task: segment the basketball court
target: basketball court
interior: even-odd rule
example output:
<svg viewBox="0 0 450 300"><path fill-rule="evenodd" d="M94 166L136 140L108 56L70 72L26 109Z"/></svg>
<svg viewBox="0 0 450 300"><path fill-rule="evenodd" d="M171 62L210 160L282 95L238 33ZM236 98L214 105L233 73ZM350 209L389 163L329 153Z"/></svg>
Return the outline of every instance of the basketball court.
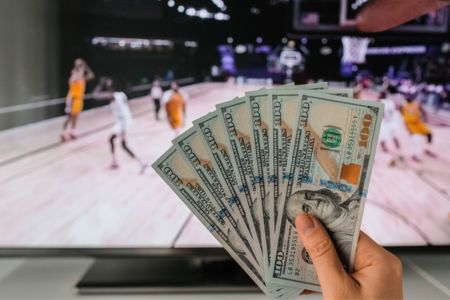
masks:
<svg viewBox="0 0 450 300"><path fill-rule="evenodd" d="M109 108L105 106L83 112L80 117L78 130L80 134L76 140L61 144L58 139L64 117L56 118L0 132L0 227L9 229L1 231L0 246L17 247L145 247L173 247L220 246L208 232L151 168L143 175L138 175L138 166L118 149L119 170L109 170L110 156L108 139L113 121ZM433 150L438 158L424 157L420 164L408 159L407 151L410 143L408 134L400 137L405 159L390 167L391 155L378 150L364 214L362 229L383 245L400 245L450 244L450 158L446 152L450 147L450 128L446 116L439 113L433 115L431 125L434 136ZM164 116L159 122L155 121L152 102L147 96L129 101L134 119L128 138L128 143L146 162L153 163L169 146L174 134ZM236 85L228 83L202 83L185 87L185 91L190 95L187 110L188 121L184 128L189 128L191 121L214 109L214 105L241 95L246 91L263 87L256 85Z"/></svg>

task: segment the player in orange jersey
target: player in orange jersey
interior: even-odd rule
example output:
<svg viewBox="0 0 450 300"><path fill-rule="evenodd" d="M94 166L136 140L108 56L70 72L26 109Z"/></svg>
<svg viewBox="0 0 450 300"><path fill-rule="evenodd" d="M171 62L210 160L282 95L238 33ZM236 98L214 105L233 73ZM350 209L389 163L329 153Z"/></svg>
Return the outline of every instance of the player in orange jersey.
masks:
<svg viewBox="0 0 450 300"><path fill-rule="evenodd" d="M163 100L164 101L167 115L170 126L174 129L176 137L178 135L178 131L184 124L184 120L186 116L186 102L189 96L181 90L178 86L174 81L171 85L171 90L164 93Z"/></svg>
<svg viewBox="0 0 450 300"><path fill-rule="evenodd" d="M76 138L75 129L77 124L77 120L79 115L83 108L83 104L85 91L86 82L92 80L95 76L94 74L86 62L82 58L77 58L74 63L74 67L73 67L69 81L69 89L68 93L66 97L66 106L65 111L67 115L67 118L64 123L63 127L63 131L61 135L61 139L63 142L70 138ZM68 128L70 124L70 130Z"/></svg>

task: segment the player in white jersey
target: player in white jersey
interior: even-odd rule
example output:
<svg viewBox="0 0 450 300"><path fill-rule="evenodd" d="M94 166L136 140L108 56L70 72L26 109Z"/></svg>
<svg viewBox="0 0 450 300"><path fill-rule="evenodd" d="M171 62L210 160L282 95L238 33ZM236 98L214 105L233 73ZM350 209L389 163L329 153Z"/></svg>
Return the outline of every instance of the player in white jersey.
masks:
<svg viewBox="0 0 450 300"><path fill-rule="evenodd" d="M396 159L403 160L403 156L399 153L401 148L399 140L400 140L401 132L404 128L403 121L400 113L396 106L395 102L391 98L387 93L383 92L379 96L379 101L384 104L384 112L383 119L381 123L380 133L379 138L380 144L383 151L388 154L389 150L387 145L392 141L395 147L397 153L395 154L393 159L391 160L390 165L393 166L396 164Z"/></svg>
<svg viewBox="0 0 450 300"><path fill-rule="evenodd" d="M155 80L153 83L153 84L150 91L150 98L153 100L155 108L155 116L156 120L159 120L159 112L161 108L161 99L163 95L163 91L159 80Z"/></svg>
<svg viewBox="0 0 450 300"><path fill-rule="evenodd" d="M138 162L140 169L140 174L143 174L148 167L148 164L144 163L129 147L127 143L127 132L132 122L132 115L127 102L128 100L126 94L122 92L115 91L112 79L103 77L99 84L93 92L94 99L101 100L110 100L110 106L115 122L115 124L112 129L112 133L109 139L110 147L112 155L112 159L111 168L116 170L119 166L117 160L115 148L115 140L120 137L122 148L130 157Z"/></svg>

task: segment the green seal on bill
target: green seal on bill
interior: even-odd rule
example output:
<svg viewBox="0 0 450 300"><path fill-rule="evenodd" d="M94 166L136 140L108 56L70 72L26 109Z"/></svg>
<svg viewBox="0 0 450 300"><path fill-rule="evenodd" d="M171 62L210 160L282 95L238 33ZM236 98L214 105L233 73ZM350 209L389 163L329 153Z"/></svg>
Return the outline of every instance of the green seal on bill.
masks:
<svg viewBox="0 0 450 300"><path fill-rule="evenodd" d="M334 128L328 128L323 132L322 137L322 141L324 145L331 148L335 148L339 146L341 144L342 140L342 135L338 129Z"/></svg>

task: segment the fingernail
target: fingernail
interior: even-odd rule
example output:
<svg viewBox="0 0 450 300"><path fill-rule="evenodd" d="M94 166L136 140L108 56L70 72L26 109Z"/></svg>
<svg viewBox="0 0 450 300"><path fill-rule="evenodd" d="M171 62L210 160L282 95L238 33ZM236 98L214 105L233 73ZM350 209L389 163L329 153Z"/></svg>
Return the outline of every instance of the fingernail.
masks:
<svg viewBox="0 0 450 300"><path fill-rule="evenodd" d="M309 233L314 230L314 223L311 217L307 214L300 214L296 219L296 226L299 231L302 235L305 235Z"/></svg>

